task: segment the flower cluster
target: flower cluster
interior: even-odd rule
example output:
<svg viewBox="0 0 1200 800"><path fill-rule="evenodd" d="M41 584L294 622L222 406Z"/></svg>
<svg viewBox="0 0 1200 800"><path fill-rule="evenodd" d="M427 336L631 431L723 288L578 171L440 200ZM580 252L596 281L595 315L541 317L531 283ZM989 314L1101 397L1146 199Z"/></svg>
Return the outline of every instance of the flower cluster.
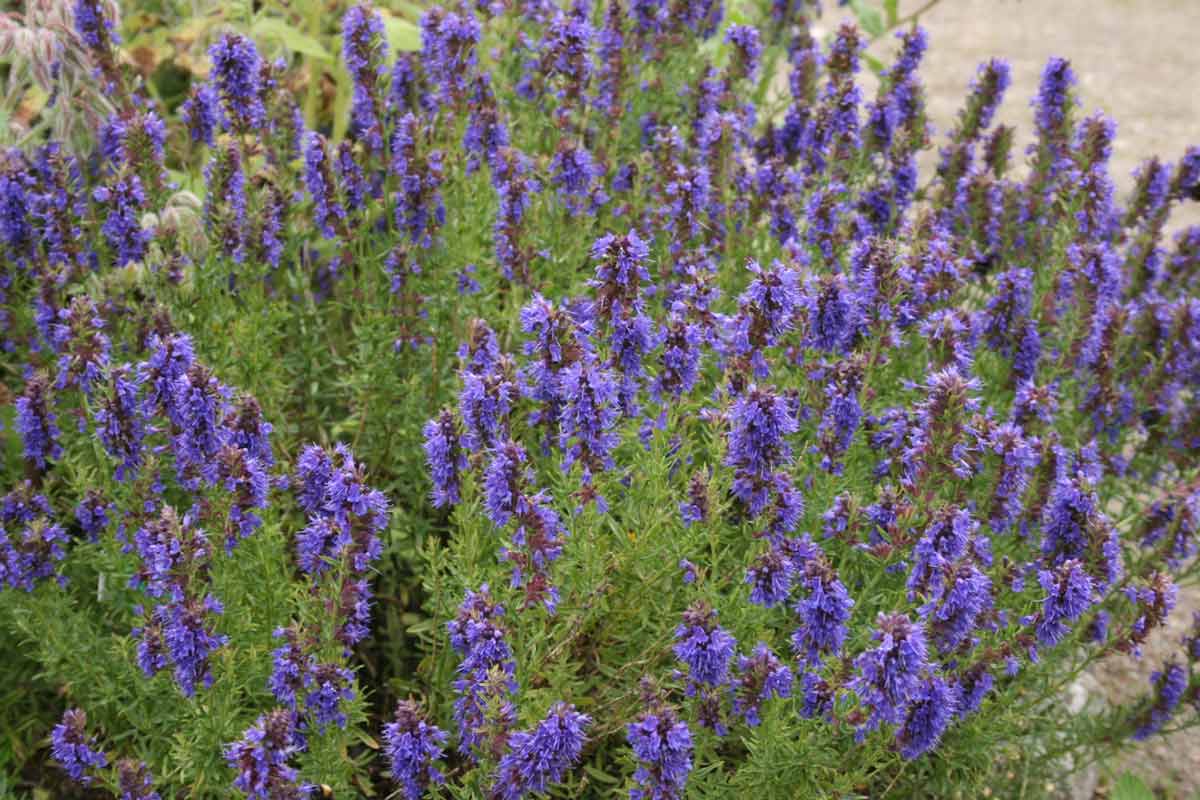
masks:
<svg viewBox="0 0 1200 800"><path fill-rule="evenodd" d="M682 622L676 629L674 650L676 657L688 667L688 677L692 692L701 687L718 687L727 681L730 662L737 644L736 639L725 630L715 623L716 611L704 603L696 603L686 612Z"/></svg>
<svg viewBox="0 0 1200 800"><path fill-rule="evenodd" d="M98 747L96 739L87 733L87 717L85 712L79 709L71 709L65 713L60 723L55 726L51 734L52 751L55 759L67 772L71 778L85 784L90 783L91 778L86 772L106 767L108 763L107 757Z"/></svg>
<svg viewBox="0 0 1200 800"><path fill-rule="evenodd" d="M14 402L16 413L16 427L22 439L25 458L41 469L46 469L47 459L58 459L62 454L62 449L58 441L61 433L56 423L57 417L52 410L49 382L44 375L35 374L26 381L24 392Z"/></svg>
<svg viewBox="0 0 1200 800"><path fill-rule="evenodd" d="M493 601L486 583L477 592L469 591L455 618L447 623L451 645L462 658L458 666L454 687L458 695L454 705L454 716L459 728L459 750L472 758L478 758L476 750L498 756L516 719L515 708L507 697L516 693L515 664L503 620L505 609Z"/></svg>
<svg viewBox="0 0 1200 800"><path fill-rule="evenodd" d="M925 632L906 615L892 614L878 617L874 638L878 646L861 654L854 662L858 673L850 685L870 713L868 725L874 726L882 722L897 724L903 722L910 705L917 697L921 687L921 674L929 667Z"/></svg>
<svg viewBox="0 0 1200 800"><path fill-rule="evenodd" d="M629 791L629 800L680 800L688 783L692 762L692 738L688 724L679 718L678 712L665 703L648 680L642 680L642 699L647 709L625 727L625 737L638 762L634 777L637 787Z"/></svg>
<svg viewBox="0 0 1200 800"><path fill-rule="evenodd" d="M239 34L227 34L213 44L208 53L213 62L212 77L213 84L220 97L225 121L233 132L248 133L266 125L266 110L263 103L262 66L261 58L253 41Z"/></svg>
<svg viewBox="0 0 1200 800"><path fill-rule="evenodd" d="M161 796L154 788L154 779L144 763L127 758L118 761L116 766L117 776L117 785L120 793L119 800L161 800Z"/></svg>
<svg viewBox="0 0 1200 800"><path fill-rule="evenodd" d="M735 695L732 709L734 714L743 718L748 726L754 727L761 723L759 713L762 703L771 697L785 698L790 696L793 682L793 674L791 668L782 663L765 643L759 642L750 657L740 655L737 668L739 676L734 685Z"/></svg>
<svg viewBox="0 0 1200 800"><path fill-rule="evenodd" d="M444 783L445 777L435 764L442 756L447 734L427 721L416 703L412 701L401 701L396 707L395 720L384 725L384 737L393 780L402 787L406 800L420 800L429 786Z"/></svg>
<svg viewBox="0 0 1200 800"><path fill-rule="evenodd" d="M358 4L350 9L343 20L343 58L354 82L351 116L354 137L363 140L370 151L379 152L383 149L382 98L378 88L379 80L387 74L386 65L388 51L383 21L378 11Z"/></svg>
<svg viewBox="0 0 1200 800"><path fill-rule="evenodd" d="M278 702L291 711L301 714L303 723L321 732L331 723L344 728L348 720L341 707L343 702L355 699L353 671L334 663L321 663L314 652L315 642L301 631L293 627L275 630L274 637L284 640L284 644L273 652L273 668L268 684Z"/></svg>
<svg viewBox="0 0 1200 800"><path fill-rule="evenodd" d="M579 760L586 739L585 732L591 723L591 718L575 710L574 706L560 702L553 706L546 717L531 731L522 731L512 734L508 742L508 750L500 760L489 795L496 800L519 800L531 794L544 792L549 784L560 782L565 772Z"/></svg>
<svg viewBox="0 0 1200 800"><path fill-rule="evenodd" d="M35 493L32 483L25 481L0 499L0 585L31 592L40 581L58 573L58 563L65 558L68 539L65 529L54 521L49 503L44 495Z"/></svg>
<svg viewBox="0 0 1200 800"><path fill-rule="evenodd" d="M273 800L280 798L295 800L311 796L314 786L298 783L298 771L288 763L294 755L305 750L308 744L297 729L294 714L284 710L275 710L259 717L253 726L247 729L242 739L228 746L225 752L225 760L238 773L232 785L252 800Z"/></svg>
<svg viewBox="0 0 1200 800"><path fill-rule="evenodd" d="M50 733L52 757L65 769L70 778L88 787L98 777L106 777L103 772L109 765L109 758L99 747L97 738L88 734L86 713L81 709L71 709L64 713L62 720ZM161 795L156 791L154 779L145 763L129 758L120 758L113 768L115 789L119 794L119 800L161 800Z"/></svg>
<svg viewBox="0 0 1200 800"><path fill-rule="evenodd" d="M332 573L339 620L338 637L348 648L369 635L372 593L367 575L371 565L383 553L379 534L387 527L389 514L388 502L383 493L367 485L364 467L356 461L347 446L339 444L330 452L315 445L306 446L297 460L296 491L299 504L308 517L308 524L296 538L298 566L317 583L327 573Z"/></svg>
<svg viewBox="0 0 1200 800"><path fill-rule="evenodd" d="M630 791L630 800L678 800L682 798L693 762L693 740L688 726L671 707L661 706L656 710L649 710L639 715L638 719L628 724L626 735L631 748L640 763L633 776L639 787Z"/></svg>

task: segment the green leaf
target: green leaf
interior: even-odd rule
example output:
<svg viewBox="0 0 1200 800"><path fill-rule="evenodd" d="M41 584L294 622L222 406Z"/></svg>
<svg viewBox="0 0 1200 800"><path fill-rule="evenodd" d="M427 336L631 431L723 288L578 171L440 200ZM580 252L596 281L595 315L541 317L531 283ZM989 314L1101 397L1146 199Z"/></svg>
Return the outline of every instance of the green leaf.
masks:
<svg viewBox="0 0 1200 800"><path fill-rule="evenodd" d="M1140 777L1126 770L1118 779L1113 788L1112 795L1113 800L1155 800L1155 796Z"/></svg>
<svg viewBox="0 0 1200 800"><path fill-rule="evenodd" d="M583 768L593 779L601 783L612 785L619 783L620 779L614 776L608 774L590 764L585 764Z"/></svg>
<svg viewBox="0 0 1200 800"><path fill-rule="evenodd" d="M889 29L896 26L898 19L898 0L884 0L883 5L886 18L886 24Z"/></svg>
<svg viewBox="0 0 1200 800"><path fill-rule="evenodd" d="M729 45L724 42L724 36L722 35L713 36L699 44L698 50L704 57L713 62L718 66L722 65L727 62Z"/></svg>
<svg viewBox="0 0 1200 800"><path fill-rule="evenodd" d="M253 24L250 33L255 38L275 39L294 52L309 56L327 62L333 62L333 56L318 40L300 31L284 20L276 17L262 17Z"/></svg>
<svg viewBox="0 0 1200 800"><path fill-rule="evenodd" d="M413 52L421 49L420 31L418 27L406 19L384 15L383 18L389 43L394 51L399 51Z"/></svg>
<svg viewBox="0 0 1200 800"><path fill-rule="evenodd" d="M420 5L404 0L393 0L390 6L393 11L396 11L404 16L418 21L426 11ZM385 22L387 17L385 13Z"/></svg>
<svg viewBox="0 0 1200 800"><path fill-rule="evenodd" d="M754 11L753 4L744 0L734 0L734 2L727 4L727 18L734 24L746 25L751 24Z"/></svg>
<svg viewBox="0 0 1200 800"><path fill-rule="evenodd" d="M862 0L853 0L851 6L863 29L871 38L876 38L882 35L886 29L883 18L878 10L868 5Z"/></svg>
<svg viewBox="0 0 1200 800"><path fill-rule="evenodd" d="M337 88L332 110L334 123L333 132L334 141L340 141L344 136L348 128L350 106L353 90L353 81L349 73L343 69L338 71L336 84Z"/></svg>

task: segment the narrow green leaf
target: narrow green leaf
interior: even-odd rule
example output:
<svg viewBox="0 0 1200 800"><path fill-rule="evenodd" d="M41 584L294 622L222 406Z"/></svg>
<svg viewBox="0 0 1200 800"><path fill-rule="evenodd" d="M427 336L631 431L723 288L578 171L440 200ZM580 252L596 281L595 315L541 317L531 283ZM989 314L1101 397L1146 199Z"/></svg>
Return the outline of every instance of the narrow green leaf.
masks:
<svg viewBox="0 0 1200 800"><path fill-rule="evenodd" d="M420 5L404 0L393 0L390 7L404 16L417 21L426 12Z"/></svg>
<svg viewBox="0 0 1200 800"><path fill-rule="evenodd" d="M384 15L384 22L390 47L395 51L415 52L421 49L420 31L416 25L406 19Z"/></svg>
<svg viewBox="0 0 1200 800"><path fill-rule="evenodd" d="M881 36L886 30L883 18L878 10L870 6L863 0L854 0L851 6L861 26L866 33L873 38Z"/></svg>
<svg viewBox="0 0 1200 800"><path fill-rule="evenodd" d="M1113 788L1112 795L1113 800L1154 800L1154 795L1141 778L1131 772L1125 771L1118 779Z"/></svg>
<svg viewBox="0 0 1200 800"><path fill-rule="evenodd" d="M294 52L309 56L324 61L331 62L333 58L332 54L316 39L300 31L284 20L274 17L262 17L253 24L250 32L253 37L259 39L275 39Z"/></svg>
<svg viewBox="0 0 1200 800"><path fill-rule="evenodd" d="M597 781L605 784L614 785L620 782L619 778L608 774L595 767L590 764L585 764L583 768L587 774Z"/></svg>
<svg viewBox="0 0 1200 800"><path fill-rule="evenodd" d="M337 80L336 84L337 88L332 110L334 123L333 130L333 141L341 141L348 129L349 117L349 111L353 90L353 80L347 71L343 68L336 71Z"/></svg>
<svg viewBox="0 0 1200 800"><path fill-rule="evenodd" d="M892 28L896 26L898 19L898 0L884 0L883 6L886 17L887 28Z"/></svg>
<svg viewBox="0 0 1200 800"><path fill-rule="evenodd" d="M751 23L754 10L752 4L745 2L745 0L737 0L727 5L727 15L729 19L733 24L746 25Z"/></svg>

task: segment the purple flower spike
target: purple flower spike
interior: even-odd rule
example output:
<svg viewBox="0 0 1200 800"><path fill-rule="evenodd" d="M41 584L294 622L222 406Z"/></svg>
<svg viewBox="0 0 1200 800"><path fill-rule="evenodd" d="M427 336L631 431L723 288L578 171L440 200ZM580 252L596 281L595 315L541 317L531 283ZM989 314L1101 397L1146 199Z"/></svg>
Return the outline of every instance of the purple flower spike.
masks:
<svg viewBox="0 0 1200 800"><path fill-rule="evenodd" d="M35 494L31 482L25 481L0 499L0 587L6 586L32 592L40 580L56 575L58 563L63 560L68 537L62 526L54 522L49 504L44 495Z"/></svg>
<svg viewBox="0 0 1200 800"><path fill-rule="evenodd" d="M560 782L565 774L579 759L586 739L585 732L591 721L589 717L576 711L574 706L560 702L550 709L548 716L531 732L517 732L510 737L509 750L500 761L490 795L494 800L520 800L532 793L542 793L552 784Z"/></svg>
<svg viewBox="0 0 1200 800"><path fill-rule="evenodd" d="M786 601L791 589L793 577L793 566L791 561L780 549L774 548L756 558L754 565L747 570L745 582L752 586L750 597L751 602L769 609Z"/></svg>
<svg viewBox="0 0 1200 800"><path fill-rule="evenodd" d="M305 183L309 193L313 197L314 215L314 222L324 238L332 239L337 236L340 228L344 227L347 214L345 208L336 195L334 180L331 167L331 160L325 140L319 133L309 132L304 140Z"/></svg>
<svg viewBox="0 0 1200 800"><path fill-rule="evenodd" d="M804 552L792 559L800 576L797 581L806 591L805 596L793 606L798 616L798 626L793 634L792 643L794 652L810 666L818 666L826 656L836 656L841 652L847 635L847 628L854 602L830 564L811 541L804 539L800 541Z"/></svg>
<svg viewBox="0 0 1200 800"><path fill-rule="evenodd" d="M380 80L386 73L388 49L383 19L377 11L365 5L355 5L343 17L343 59L353 81L353 92L351 114L352 125L351 134L363 140L372 152L381 152L384 144L382 122L382 100L379 89Z"/></svg>
<svg viewBox="0 0 1200 800"><path fill-rule="evenodd" d="M786 437L798 431L798 425L785 399L768 387L760 389L752 385L735 403L732 410L726 463L757 476L765 476L778 466L787 463L791 457L791 448Z"/></svg>
<svg viewBox="0 0 1200 800"><path fill-rule="evenodd" d="M266 126L267 118L262 96L262 60L253 41L239 34L226 34L209 48L209 55L213 62L212 79L219 92L224 105L225 119L235 133L249 133L261 131Z"/></svg>
<svg viewBox="0 0 1200 800"><path fill-rule="evenodd" d="M42 470L46 469L48 459L59 459L63 454L58 440L61 433L57 425L57 416L53 413L49 382L44 374L36 373L26 381L25 390L15 399L16 419L15 426L22 439L25 458Z"/></svg>
<svg viewBox="0 0 1200 800"><path fill-rule="evenodd" d="M108 762L104 753L98 748L96 738L87 734L87 714L79 708L66 711L61 722L55 726L51 733L52 753L55 759L67 772L72 779L85 785L89 785L93 777L86 772L105 768Z"/></svg>
<svg viewBox="0 0 1200 800"><path fill-rule="evenodd" d="M630 790L630 800L681 800L692 765L693 742L687 723L680 720L674 710L664 706L660 711L644 711L637 720L627 725L626 734L632 750L639 763L633 777L638 786Z"/></svg>
<svg viewBox="0 0 1200 800"><path fill-rule="evenodd" d="M736 639L716 623L717 612L701 600L684 612L682 624L676 627L674 651L677 658L688 666L690 680L695 683L715 687L723 684L728 680L729 664L737 644Z"/></svg>
<svg viewBox="0 0 1200 800"><path fill-rule="evenodd" d="M99 0L76 0L74 7L74 19L76 31L89 49L98 54L110 52L112 46L120 43L121 39L106 11L107 5Z"/></svg>
<svg viewBox="0 0 1200 800"><path fill-rule="evenodd" d="M1139 726L1132 735L1135 740L1142 741L1159 731L1171 718L1175 710L1181 702L1188 686L1188 673L1186 668L1175 662L1170 662L1164 666L1163 670L1154 672L1151 677L1151 683L1156 695L1151 708L1145 713Z"/></svg>
<svg viewBox="0 0 1200 800"><path fill-rule="evenodd" d="M293 713L280 709L260 716L254 725L247 730L241 740L228 746L225 751L226 760L238 773L232 785L245 794L249 800L294 800L311 796L314 787L297 783L299 772L287 762L295 755L306 750L306 742L297 729L297 721Z"/></svg>
<svg viewBox="0 0 1200 800"><path fill-rule="evenodd" d="M433 484L432 501L435 508L458 504L460 500L460 475L467 469L467 459L463 449L458 425L450 409L444 409L437 418L428 422L424 428L426 458Z"/></svg>
<svg viewBox="0 0 1200 800"><path fill-rule="evenodd" d="M202 143L210 147L215 146L215 131L224 125L220 104L220 95L216 87L209 83L194 85L188 98L180 107L180 115L186 124L192 141L198 143Z"/></svg>
<svg viewBox="0 0 1200 800"><path fill-rule="evenodd" d="M1095 590L1093 581L1083 569L1082 564L1075 560L1068 560L1054 570L1040 570L1038 574L1039 583L1047 595L1036 623L1037 638L1043 645L1054 645L1061 641L1070 630L1068 623L1075 621L1092 605Z"/></svg>
<svg viewBox="0 0 1200 800"><path fill-rule="evenodd" d="M444 783L445 777L434 763L442 758L447 737L445 732L428 722L417 703L411 700L397 703L394 722L384 725L385 750L389 759L392 779L401 786L406 800L421 800L430 785Z"/></svg>
<svg viewBox="0 0 1200 800"><path fill-rule="evenodd" d="M921 627L904 614L880 614L874 638L878 646L861 654L855 661L859 674L851 680L850 687L870 713L866 729L874 728L881 722L893 724L902 723L910 703L917 698L922 686L921 675L928 665L925 633Z"/></svg>
<svg viewBox="0 0 1200 800"><path fill-rule="evenodd" d="M935 676L924 681L914 697L903 722L895 736L903 759L914 759L934 748L954 716L958 705L958 696L953 687L940 677Z"/></svg>
<svg viewBox="0 0 1200 800"><path fill-rule="evenodd" d="M744 25L731 25L726 32L726 42L733 45L735 55L734 64L734 73L736 77L743 77L752 80L756 78L763 48L759 32L756 28Z"/></svg>
<svg viewBox="0 0 1200 800"><path fill-rule="evenodd" d="M126 758L117 762L117 785L120 792L119 800L161 800L160 794L154 790L154 779L145 763Z"/></svg>
<svg viewBox="0 0 1200 800"><path fill-rule="evenodd" d="M478 592L469 591L455 618L447 623L451 645L462 657L454 685L457 695L454 706L454 717L460 728L459 750L474 760L478 759L477 748L482 748L497 758L515 718L515 711L506 697L516 692L515 667L511 649L506 639L507 629L501 619L505 612L503 607L492 601L488 587L485 583Z"/></svg>
<svg viewBox="0 0 1200 800"><path fill-rule="evenodd" d="M790 697L794 678L791 668L782 663L766 644L760 642L755 648L751 657L739 656L737 670L738 676L734 682L733 689L735 693L733 704L733 713L742 717L748 726L755 727L761 723L759 714L762 703L772 697L781 698Z"/></svg>

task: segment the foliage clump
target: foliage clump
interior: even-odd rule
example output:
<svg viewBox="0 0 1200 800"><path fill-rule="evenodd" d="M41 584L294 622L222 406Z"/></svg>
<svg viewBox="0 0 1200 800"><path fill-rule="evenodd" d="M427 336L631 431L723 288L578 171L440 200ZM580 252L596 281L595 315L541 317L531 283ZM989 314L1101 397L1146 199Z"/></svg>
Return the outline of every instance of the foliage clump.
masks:
<svg viewBox="0 0 1200 800"><path fill-rule="evenodd" d="M949 796L1021 771L1022 781L1057 775L1135 739L1193 724L1200 699L1198 632L1156 674L1140 702L1072 717L1058 696L1098 659L1134 657L1174 610L1179 585L1194 579L1200 508L1200 231L1166 235L1171 207L1200 198L1200 149L1143 165L1128 204L1118 205L1107 167L1115 126L1101 115L1082 117L1070 62L1053 58L1041 78L1027 171L1013 169L1012 130L993 121L1010 79L1004 60L982 64L931 175L921 175L916 157L933 145L919 69L929 41L919 26L903 31L873 99L859 80L867 35L848 22L817 42L810 2L723 6L720 0L485 3L424 11L415 51L374 8L345 11L333 128L294 92L324 46L301 37L305 57L271 58L248 32L221 32L210 45L211 70L172 113L126 65L112 8L78 0L72 19L84 60L111 109L86 146L36 139L0 158L5 492L0 502L0 614L8 668L61 692L70 710L43 702L24 725L5 708L3 726L47 739L66 777L126 798L371 796L395 790L405 797L725 797L750 788L773 796Z"/></svg>

